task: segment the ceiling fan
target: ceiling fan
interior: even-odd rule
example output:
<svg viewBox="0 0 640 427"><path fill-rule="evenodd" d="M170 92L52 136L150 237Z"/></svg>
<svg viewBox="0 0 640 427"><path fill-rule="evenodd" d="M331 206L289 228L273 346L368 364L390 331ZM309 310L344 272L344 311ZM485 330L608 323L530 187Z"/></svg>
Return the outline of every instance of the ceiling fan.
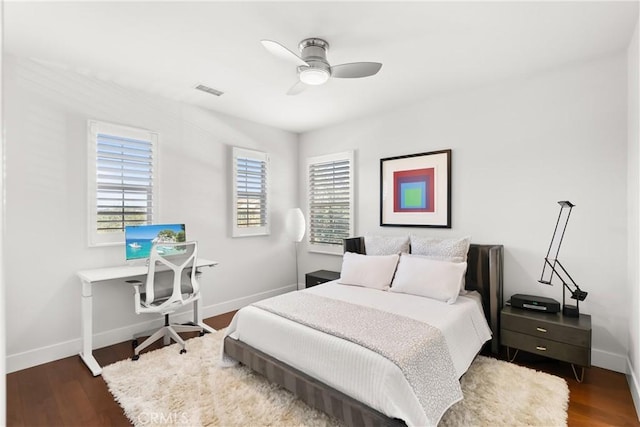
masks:
<svg viewBox="0 0 640 427"><path fill-rule="evenodd" d="M301 41L298 46L301 55L298 55L279 43L271 40L260 40L263 46L274 55L297 65L297 70L299 81L287 91L287 95L295 95L301 92L310 85L321 85L327 82L330 77L343 78L360 78L374 75L382 68L382 63L372 62L361 62L349 63L331 66L325 57L329 47L328 41L318 38L308 38Z"/></svg>

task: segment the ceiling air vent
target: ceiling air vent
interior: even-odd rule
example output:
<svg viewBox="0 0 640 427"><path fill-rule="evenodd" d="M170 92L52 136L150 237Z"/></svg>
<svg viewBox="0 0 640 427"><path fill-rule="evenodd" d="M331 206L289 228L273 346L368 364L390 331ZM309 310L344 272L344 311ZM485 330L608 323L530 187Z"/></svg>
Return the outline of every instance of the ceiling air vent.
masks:
<svg viewBox="0 0 640 427"><path fill-rule="evenodd" d="M196 85L195 89L208 93L213 95L218 96L222 95L224 92L214 89L204 85L201 84L197 86Z"/></svg>

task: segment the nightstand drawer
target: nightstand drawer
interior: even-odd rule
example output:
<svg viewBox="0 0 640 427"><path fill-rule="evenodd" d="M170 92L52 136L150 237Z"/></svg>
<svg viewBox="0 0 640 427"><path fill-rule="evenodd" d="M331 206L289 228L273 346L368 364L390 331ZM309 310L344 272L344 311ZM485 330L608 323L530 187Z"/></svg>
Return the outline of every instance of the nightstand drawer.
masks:
<svg viewBox="0 0 640 427"><path fill-rule="evenodd" d="M501 317L501 329L525 334L531 336L555 341L582 347L591 347L591 330L578 327L569 323L570 319L558 320L560 315L552 314L530 313L529 312L523 313L513 312L515 310L511 308L511 312L503 311Z"/></svg>
<svg viewBox="0 0 640 427"><path fill-rule="evenodd" d="M591 351L589 347L577 346L547 339L533 336L509 330L503 329L501 333L501 341L502 345L532 353L575 364L590 367Z"/></svg>

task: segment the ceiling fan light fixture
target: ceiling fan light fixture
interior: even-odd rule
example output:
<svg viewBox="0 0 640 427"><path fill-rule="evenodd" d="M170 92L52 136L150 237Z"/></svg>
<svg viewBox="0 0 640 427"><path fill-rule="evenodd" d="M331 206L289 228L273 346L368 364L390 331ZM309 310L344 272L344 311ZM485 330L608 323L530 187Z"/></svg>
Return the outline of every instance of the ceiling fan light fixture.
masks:
<svg viewBox="0 0 640 427"><path fill-rule="evenodd" d="M301 70L299 76L300 81L308 85L315 85L313 86L321 85L327 82L330 76L329 71L319 68L306 68Z"/></svg>
<svg viewBox="0 0 640 427"><path fill-rule="evenodd" d="M317 86L325 84L331 78L349 79L366 77L374 75L380 70L383 64L375 62L360 62L346 63L333 66L329 63L326 56L329 45L324 39L316 38L308 38L301 41L298 46L301 55L298 55L276 41L262 39L261 43L272 54L297 64L298 82L288 91L286 95L296 95L309 86Z"/></svg>

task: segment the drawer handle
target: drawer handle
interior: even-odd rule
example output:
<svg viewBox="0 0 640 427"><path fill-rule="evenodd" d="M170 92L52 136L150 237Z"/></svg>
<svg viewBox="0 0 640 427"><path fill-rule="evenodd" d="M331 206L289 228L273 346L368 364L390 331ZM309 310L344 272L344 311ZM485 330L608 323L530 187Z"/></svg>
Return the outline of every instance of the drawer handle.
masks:
<svg viewBox="0 0 640 427"><path fill-rule="evenodd" d="M536 330L540 332L545 333L547 332L547 329L539 327L536 327Z"/></svg>
<svg viewBox="0 0 640 427"><path fill-rule="evenodd" d="M546 351L547 350L546 347L540 346L536 346L536 350L542 351Z"/></svg>

